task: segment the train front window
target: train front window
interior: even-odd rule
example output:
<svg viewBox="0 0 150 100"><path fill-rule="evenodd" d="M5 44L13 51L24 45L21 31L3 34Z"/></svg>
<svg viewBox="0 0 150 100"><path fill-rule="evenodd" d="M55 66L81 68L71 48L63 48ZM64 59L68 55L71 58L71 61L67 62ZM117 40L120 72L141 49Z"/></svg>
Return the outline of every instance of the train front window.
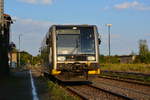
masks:
<svg viewBox="0 0 150 100"><path fill-rule="evenodd" d="M95 44L94 40L95 41L93 28L88 28L82 27L84 28L72 29L63 29L57 30L57 38L56 36L57 44L57 54L60 55L69 55L84 54L95 54Z"/></svg>

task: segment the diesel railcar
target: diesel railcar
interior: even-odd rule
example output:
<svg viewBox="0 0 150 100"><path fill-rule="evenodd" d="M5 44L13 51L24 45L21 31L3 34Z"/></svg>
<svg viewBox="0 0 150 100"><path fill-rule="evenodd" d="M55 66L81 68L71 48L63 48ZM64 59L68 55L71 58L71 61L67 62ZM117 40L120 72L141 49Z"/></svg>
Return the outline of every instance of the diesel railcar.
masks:
<svg viewBox="0 0 150 100"><path fill-rule="evenodd" d="M42 61L44 69L45 72L58 78L64 80L85 80L89 79L89 77L95 75L93 76L100 74L99 57L99 47L100 41L98 31L96 25L52 25L49 30L44 39L42 43L41 52Z"/></svg>

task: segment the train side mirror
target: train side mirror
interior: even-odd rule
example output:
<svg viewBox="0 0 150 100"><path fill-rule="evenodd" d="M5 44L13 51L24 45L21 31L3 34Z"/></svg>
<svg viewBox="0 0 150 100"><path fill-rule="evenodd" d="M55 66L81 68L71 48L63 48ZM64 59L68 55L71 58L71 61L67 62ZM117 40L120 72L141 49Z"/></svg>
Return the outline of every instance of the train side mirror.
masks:
<svg viewBox="0 0 150 100"><path fill-rule="evenodd" d="M46 44L48 45L50 41L48 40L50 39L46 39Z"/></svg>
<svg viewBox="0 0 150 100"><path fill-rule="evenodd" d="M101 42L101 39L99 37L98 39L98 43L100 46Z"/></svg>

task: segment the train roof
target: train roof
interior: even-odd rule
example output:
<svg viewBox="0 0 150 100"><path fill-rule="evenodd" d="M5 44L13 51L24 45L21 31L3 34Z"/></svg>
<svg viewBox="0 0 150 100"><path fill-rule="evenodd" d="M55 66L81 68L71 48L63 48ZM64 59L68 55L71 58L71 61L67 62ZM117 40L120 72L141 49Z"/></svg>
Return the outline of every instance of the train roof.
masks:
<svg viewBox="0 0 150 100"><path fill-rule="evenodd" d="M95 25L83 24L78 25L72 24L68 25L52 25L51 27L55 26L58 27L76 27L74 26L79 27L92 27L97 25Z"/></svg>
<svg viewBox="0 0 150 100"><path fill-rule="evenodd" d="M74 27L96 27L96 25L81 24L82 25L69 24L71 25L51 25L51 28L50 26L49 30L54 27L59 28Z"/></svg>

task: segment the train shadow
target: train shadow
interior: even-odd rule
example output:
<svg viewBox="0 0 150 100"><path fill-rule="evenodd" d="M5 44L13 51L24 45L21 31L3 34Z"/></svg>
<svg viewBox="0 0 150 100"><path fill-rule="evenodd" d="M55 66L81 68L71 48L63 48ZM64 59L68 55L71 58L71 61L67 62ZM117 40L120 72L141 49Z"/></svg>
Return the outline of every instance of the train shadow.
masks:
<svg viewBox="0 0 150 100"><path fill-rule="evenodd" d="M59 79L52 75L44 73L44 76L51 81L57 84L65 86L71 86L84 85L92 84L92 82L88 80L82 80L80 81L76 80L78 81L66 80L68 81Z"/></svg>
<svg viewBox="0 0 150 100"><path fill-rule="evenodd" d="M71 86L84 85L92 84L92 82L88 81L65 81L67 82L62 82L63 85L67 86Z"/></svg>

